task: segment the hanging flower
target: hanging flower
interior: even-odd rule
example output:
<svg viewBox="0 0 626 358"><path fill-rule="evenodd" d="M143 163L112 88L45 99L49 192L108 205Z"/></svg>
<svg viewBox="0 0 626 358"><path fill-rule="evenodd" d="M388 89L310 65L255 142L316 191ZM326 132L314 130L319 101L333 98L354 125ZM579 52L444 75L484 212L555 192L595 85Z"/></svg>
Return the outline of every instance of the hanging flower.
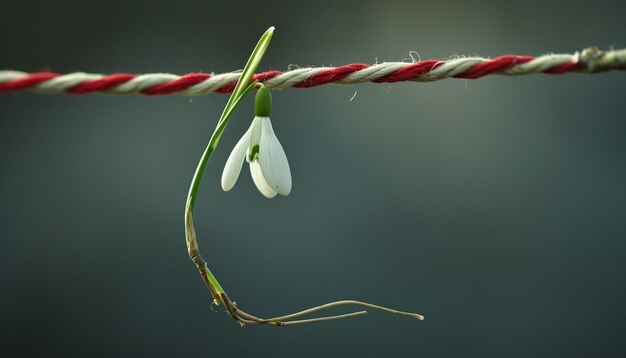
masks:
<svg viewBox="0 0 626 358"><path fill-rule="evenodd" d="M235 184L240 174L244 158L250 165L251 176L258 190L267 198L272 198L277 194L286 195L290 193L292 185L290 170L286 155L273 130L269 116L271 109L271 94L262 84L255 97L255 116L249 128L236 145L228 158L222 176L221 184L224 191L229 191Z"/></svg>

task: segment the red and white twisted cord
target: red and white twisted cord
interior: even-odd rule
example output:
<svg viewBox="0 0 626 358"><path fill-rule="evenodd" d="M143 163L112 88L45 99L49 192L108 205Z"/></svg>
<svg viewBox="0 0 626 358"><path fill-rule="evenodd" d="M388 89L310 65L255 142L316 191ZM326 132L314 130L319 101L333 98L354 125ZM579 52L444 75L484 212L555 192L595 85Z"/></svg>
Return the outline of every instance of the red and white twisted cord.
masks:
<svg viewBox="0 0 626 358"><path fill-rule="evenodd" d="M347 85L367 82L386 83L406 81L427 82L451 78L474 79L493 74L513 76L537 73L560 74L572 72L579 73L594 73L612 70L626 70L626 49L618 50L602 51L592 47L573 54L550 54L536 57L515 55L506 55L491 59L472 57L466 57L447 60L424 60L410 63L404 62L388 62L371 65L357 63L336 67L315 67L301 68L285 72L271 71L255 74L253 79L258 80L270 89L305 88L329 84L340 84ZM16 71L0 71L0 92L8 92L26 90L42 93L59 93L84 94L93 92L120 95L139 93L147 95L162 95L175 93L192 96L204 95L210 93L231 93L241 73L235 72L219 74L191 73L182 76L163 73L157 73L137 75L124 73L116 73L107 75L78 72L67 74L48 72L27 73Z"/></svg>

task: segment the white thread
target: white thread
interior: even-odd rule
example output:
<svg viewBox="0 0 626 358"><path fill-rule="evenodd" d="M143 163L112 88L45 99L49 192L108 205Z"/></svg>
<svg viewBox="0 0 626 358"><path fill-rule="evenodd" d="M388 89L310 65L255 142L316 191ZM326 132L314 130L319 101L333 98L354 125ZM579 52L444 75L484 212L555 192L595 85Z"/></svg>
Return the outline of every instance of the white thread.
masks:
<svg viewBox="0 0 626 358"><path fill-rule="evenodd" d="M234 73L229 73L214 75L210 78L206 80L188 88L180 93L187 95L202 95L214 92L220 88L224 86L237 80L241 74L241 72L232 72Z"/></svg>
<svg viewBox="0 0 626 358"><path fill-rule="evenodd" d="M308 78L317 73L322 71L326 71L332 69L328 67L319 67L317 68L307 68L297 69L290 71L286 72L281 75L264 82L264 85L269 89L275 89L292 87L296 84L304 81Z"/></svg>
<svg viewBox="0 0 626 358"><path fill-rule="evenodd" d="M556 67L561 64L570 62L577 63L578 61L578 55L560 55L546 55L538 57L526 63L515 66L507 70L503 71L506 75L522 75L530 72L542 72L550 69Z"/></svg>
<svg viewBox="0 0 626 358"><path fill-rule="evenodd" d="M16 79L24 76L28 74L27 73L19 71L7 70L5 71L0 71L0 83Z"/></svg>
<svg viewBox="0 0 626 358"><path fill-rule="evenodd" d="M340 84L355 84L359 83L368 82L385 76L401 68L405 67L408 63L400 62L387 62L383 63L376 64L362 70L355 72L336 82Z"/></svg>
<svg viewBox="0 0 626 358"><path fill-rule="evenodd" d="M52 93L66 90L71 88L85 81L96 80L102 78L102 75L96 74L90 74L81 72L72 73L60 76L47 81L40 84L35 87L35 91L47 93Z"/></svg>
<svg viewBox="0 0 626 358"><path fill-rule="evenodd" d="M579 53L573 54L549 54L537 57L525 63L519 64L494 74L513 76L544 72L566 63L575 63L579 65L575 72L594 72L615 69L626 69L626 49L611 51L601 51L595 48L589 48ZM442 61L437 66L411 81L424 82L439 80L456 76L466 71L475 65L490 60L485 58L473 57L469 57ZM332 83L348 85L367 82L379 79L411 64L406 62L384 62L372 65L362 70L357 71ZM105 92L112 94L126 94L137 93L157 85L179 79L181 76L164 73L153 73L140 75ZM30 90L47 93L57 93L66 91L83 82L100 79L104 75L78 72L59 76L43 82L35 86ZM268 89L282 89L291 87L322 71L332 70L332 67L297 68L292 70L290 64L290 70L263 82ZM240 71L213 75L208 79L180 91L178 93L191 96L204 95L215 91L236 81L240 77ZM19 71L6 70L0 72L0 83L19 79L29 74Z"/></svg>
<svg viewBox="0 0 626 358"><path fill-rule="evenodd" d="M138 76L125 83L122 84L108 91L109 93L116 94L127 94L139 92L156 85L168 82L175 80L179 78L177 75L160 73L153 74L146 74Z"/></svg>
<svg viewBox="0 0 626 358"><path fill-rule="evenodd" d="M447 61L443 64L420 77L424 79L424 81L433 81L455 76L466 71L473 66L481 62L485 61L485 59L477 58L461 58ZM417 78L416 81L420 81Z"/></svg>

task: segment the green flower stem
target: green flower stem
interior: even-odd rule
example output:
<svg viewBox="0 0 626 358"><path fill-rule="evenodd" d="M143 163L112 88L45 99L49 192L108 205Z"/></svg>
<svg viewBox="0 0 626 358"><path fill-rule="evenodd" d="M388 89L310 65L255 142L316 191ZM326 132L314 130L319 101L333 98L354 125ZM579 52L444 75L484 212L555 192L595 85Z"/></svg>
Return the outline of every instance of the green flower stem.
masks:
<svg viewBox="0 0 626 358"><path fill-rule="evenodd" d="M196 238L195 229L193 225L193 211L197 194L205 169L212 154L215 150L231 116L242 100L254 87L257 83L257 81L250 82L264 54L268 47L274 31L274 27L270 27L262 36L257 44L244 68L235 88L226 105L220 117L216 128L210 139L208 144L199 162L191 182L186 202L185 217L185 230L188 252L191 259L196 265L201 275L213 297L216 303L220 302L227 307L232 316L234 313L234 309L224 290L208 267L206 261L201 257Z"/></svg>
<svg viewBox="0 0 626 358"><path fill-rule="evenodd" d="M230 108L226 108L220 119L216 128L210 139L208 144L199 162L191 183L188 195L188 199L190 202L190 210L193 212L195 201L201 180L209 160L212 154L215 150L232 114L241 101L257 83L257 81L255 81L245 88L241 94L232 104Z"/></svg>
<svg viewBox="0 0 626 358"><path fill-rule="evenodd" d="M240 77L221 115L216 128L212 136L206 149L201 158L191 183L188 195L188 200L191 200L190 210L193 212L196 196L204 171L212 153L217 147L220 138L232 114L241 101L245 96L254 86L256 82L249 84L263 56L269 45L275 28L271 26L262 36L257 44L244 68Z"/></svg>
<svg viewBox="0 0 626 358"><path fill-rule="evenodd" d="M244 97L257 85L257 80L250 83L259 63L267 48L271 39L274 28L270 27L259 41L242 72L239 80L221 115L215 130L199 162L192 180L187 198L185 213L185 234L189 257L197 267L202 278L213 297L215 303L223 305L233 319L242 326L247 323L277 326L299 325L362 316L367 311L360 311L344 314L306 319L295 319L313 313L343 305L354 305L389 313L423 320L423 316L414 313L401 311L354 300L347 300L332 302L287 315L266 319L254 316L238 308L236 304L230 299L200 254L193 222L193 210L199 186L210 157L215 150L224 131L234 111L239 105ZM255 111L257 115L268 115L271 110L271 97L268 90L260 84L259 95L255 101Z"/></svg>
<svg viewBox="0 0 626 358"><path fill-rule="evenodd" d="M220 296L226 293L210 270L200 254L195 234L195 229L193 225L193 208L198 188L209 160L216 148L223 132L234 110L249 91L256 85L257 81L253 81L234 102L228 111L223 115L225 119L220 121L209 141L209 143L203 154L194 174L188 195L185 213L186 229L186 235L189 255L194 262L198 267L200 273L212 294L215 302L221 301Z"/></svg>

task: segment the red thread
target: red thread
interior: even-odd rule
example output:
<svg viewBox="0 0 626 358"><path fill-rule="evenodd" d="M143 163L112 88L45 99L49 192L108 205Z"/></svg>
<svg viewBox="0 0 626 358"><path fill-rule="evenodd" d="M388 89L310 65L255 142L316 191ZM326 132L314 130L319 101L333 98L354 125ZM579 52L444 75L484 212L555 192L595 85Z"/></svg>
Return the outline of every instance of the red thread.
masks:
<svg viewBox="0 0 626 358"><path fill-rule="evenodd" d="M534 57L530 56L504 55L482 63L476 64L466 71L453 77L457 78L474 79L482 77L486 75L508 69L516 65L528 62L534 59Z"/></svg>
<svg viewBox="0 0 626 358"><path fill-rule="evenodd" d="M15 91L35 86L41 83L52 79L61 75L51 72L38 72L36 73L31 73L21 78L5 82L0 84L0 92L4 92Z"/></svg>
<svg viewBox="0 0 626 358"><path fill-rule="evenodd" d="M263 82L276 77L284 73L280 71L268 71L266 72L265 72L253 75L252 80L252 81L257 80L260 82Z"/></svg>
<svg viewBox="0 0 626 358"><path fill-rule="evenodd" d="M544 71L544 73L551 74L560 74L577 70L579 68L579 64L574 62L567 62L550 69L551 70Z"/></svg>
<svg viewBox="0 0 626 358"><path fill-rule="evenodd" d="M211 77L211 75L203 73L189 73L175 80L153 86L142 91L141 93L148 95L162 95L169 94L183 90L199 83Z"/></svg>
<svg viewBox="0 0 626 358"><path fill-rule="evenodd" d="M385 76L378 79L371 81L376 83L393 82L405 81L409 80L414 79L430 71L444 63L438 60L426 60L410 64Z"/></svg>
<svg viewBox="0 0 626 358"><path fill-rule="evenodd" d="M454 77L468 79L474 79L504 71L517 65L529 62L535 58L531 56L506 55L489 60L482 61ZM359 63L354 63L317 72L299 83L293 84L293 87L306 88L337 82L356 72L367 69L370 65ZM434 60L426 60L409 64L391 73L371 81L377 83L415 80L446 63L446 61ZM134 79L137 75L122 73L114 73L103 77L97 80L86 80L72 88L66 89L66 93L81 94L95 92L105 92L113 90L118 86ZM140 92L147 95L163 95L183 91L210 78L212 74L202 73L189 73L174 80L155 85ZM59 74L52 72L37 72L24 75L16 79L0 83L0 92L18 91L30 88L60 76ZM586 66L576 62L565 62L543 72L549 74L559 74L576 71ZM269 71L256 74L251 79L263 82L272 79L285 73L280 71ZM217 89L217 93L232 93L238 81L234 81ZM622 69L620 66L614 69Z"/></svg>
<svg viewBox="0 0 626 358"><path fill-rule="evenodd" d="M319 72L311 76L302 82L295 85L293 87L302 88L307 88L335 82L340 80L355 72L362 70L369 67L367 64L355 63Z"/></svg>
<svg viewBox="0 0 626 358"><path fill-rule="evenodd" d="M282 74L284 72L278 71L267 71L269 72L265 72L253 75L251 82L257 80L260 82L263 82L270 79ZM216 90L216 92L221 93L232 93L234 90L238 81L235 81L231 83L220 88Z"/></svg>
<svg viewBox="0 0 626 358"><path fill-rule="evenodd" d="M74 87L66 91L73 94L83 94L93 92L106 92L106 91L133 79L135 75L123 73L114 73L116 74L107 75L100 79L96 80L91 80L85 81Z"/></svg>

